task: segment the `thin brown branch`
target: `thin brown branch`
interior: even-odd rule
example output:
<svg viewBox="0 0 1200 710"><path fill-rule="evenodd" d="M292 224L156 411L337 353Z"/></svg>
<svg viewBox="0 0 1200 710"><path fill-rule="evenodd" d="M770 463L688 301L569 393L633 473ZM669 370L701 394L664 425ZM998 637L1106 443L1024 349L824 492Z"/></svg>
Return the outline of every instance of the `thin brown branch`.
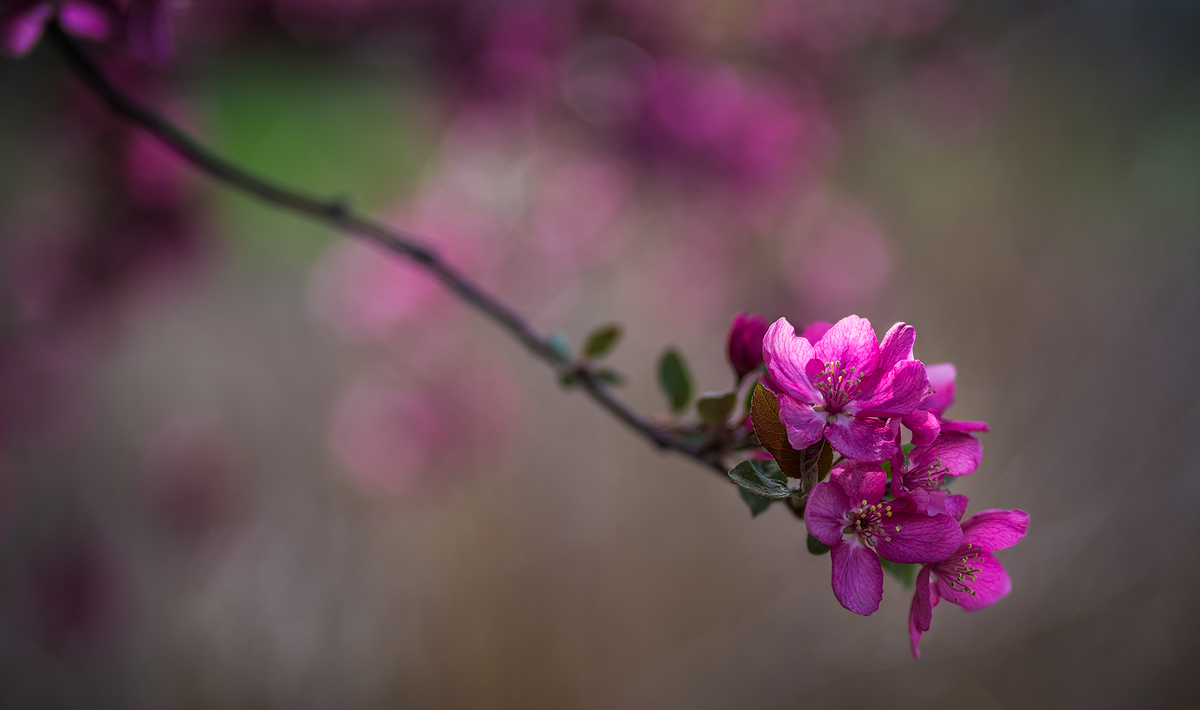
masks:
<svg viewBox="0 0 1200 710"><path fill-rule="evenodd" d="M325 223L341 231L371 240L394 253L407 258L433 275L462 300L510 333L537 357L560 373L573 375L585 393L615 417L659 448L676 451L723 475L725 471L716 456L688 445L673 434L653 424L621 400L585 366L563 361L550 345L547 338L514 309L488 293L446 262L432 249L410 234L358 213L337 200L324 200L275 184L224 159L190 136L156 111L138 102L113 84L98 65L55 24L49 28L49 34L63 53L77 76L116 114L148 131L189 164L225 185L254 196L267 203Z"/></svg>

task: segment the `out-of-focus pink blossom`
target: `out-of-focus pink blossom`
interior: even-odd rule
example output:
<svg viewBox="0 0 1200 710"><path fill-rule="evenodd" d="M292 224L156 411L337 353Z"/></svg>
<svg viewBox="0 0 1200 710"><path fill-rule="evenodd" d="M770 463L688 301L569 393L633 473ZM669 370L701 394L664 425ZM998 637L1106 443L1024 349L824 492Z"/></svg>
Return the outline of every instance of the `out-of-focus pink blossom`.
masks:
<svg viewBox="0 0 1200 710"><path fill-rule="evenodd" d="M727 337L727 357L734 369L739 381L748 374L758 369L763 364L763 340L768 328L767 322L761 314L748 314L743 311L735 315Z"/></svg>
<svg viewBox="0 0 1200 710"><path fill-rule="evenodd" d="M915 329L902 323L896 323L879 343L868 320L850 315L835 324L815 343L796 335L794 327L783 317L770 327L763 341L763 356L771 382L779 398L779 415L793 448L800 450L826 437L838 452L849 458L883 461L895 455L897 448L892 431L884 419L909 414L927 393L928 385L924 367L919 361L904 359L915 339Z"/></svg>
<svg viewBox="0 0 1200 710"><path fill-rule="evenodd" d="M966 47L951 47L928 58L917 68L914 77L927 124L934 126L945 136L954 137L973 135L983 128L999 113L1004 97L1004 84L996 63L977 49Z"/></svg>
<svg viewBox="0 0 1200 710"><path fill-rule="evenodd" d="M154 510L168 526L186 536L193 537L204 533L228 510L234 486L235 467L233 454L226 440L212 427L193 417L184 416L170 421L157 436L148 455L145 470L147 496Z"/></svg>
<svg viewBox="0 0 1200 710"><path fill-rule="evenodd" d="M171 57L173 49L173 41L169 15L171 0L128 0L129 4L126 26L126 39L129 52L132 57L153 64L161 64Z"/></svg>
<svg viewBox="0 0 1200 710"><path fill-rule="evenodd" d="M467 365L450 368L435 384L405 382L374 372L352 383L336 405L331 425L332 447L356 487L368 495L392 495L406 493L436 482L437 478L453 469L495 459L507 450L517 429L512 416L520 396L515 385L503 370L496 367Z"/></svg>
<svg viewBox="0 0 1200 710"><path fill-rule="evenodd" d="M831 548L833 590L838 600L845 608L862 615L870 615L877 610L883 594L883 574L879 556L894 562L907 563L927 562L943 558L958 547L962 536L958 523L951 516L904 512L903 507L882 501L888 476L875 462L847 461L834 468L829 480L818 484L808 496L805 517L808 533Z"/></svg>
<svg viewBox="0 0 1200 710"><path fill-rule="evenodd" d="M913 656L919 658L919 641L930 627L933 607L943 598L969 611L979 610L993 604L1011 591L1012 583L1007 572L991 552L1016 545L1026 534L1029 517L1023 510L985 510L963 522L961 543L956 551L943 560L924 565L917 575L913 600L910 608L909 627Z"/></svg>

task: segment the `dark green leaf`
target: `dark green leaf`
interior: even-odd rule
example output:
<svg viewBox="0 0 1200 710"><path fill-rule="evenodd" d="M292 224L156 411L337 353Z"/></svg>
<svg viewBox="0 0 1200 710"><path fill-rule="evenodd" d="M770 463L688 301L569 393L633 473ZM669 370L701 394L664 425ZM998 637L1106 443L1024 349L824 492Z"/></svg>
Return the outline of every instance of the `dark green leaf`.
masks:
<svg viewBox="0 0 1200 710"><path fill-rule="evenodd" d="M773 461L748 460L740 463L729 472L729 476L737 485L758 495L774 499L786 498L794 492L787 485L787 479Z"/></svg>
<svg viewBox="0 0 1200 710"><path fill-rule="evenodd" d="M575 376L568 372L562 372L559 376L559 385L565 389L572 389L577 384L577 380Z"/></svg>
<svg viewBox="0 0 1200 710"><path fill-rule="evenodd" d="M612 369L604 368L592 372L592 377L596 380L615 387L622 386L625 382L624 376L620 373Z"/></svg>
<svg viewBox="0 0 1200 710"><path fill-rule="evenodd" d="M681 355L673 349L667 349L660 358L658 370L659 385L668 398L672 411L681 412L686 408L691 399L692 393L692 381L685 362Z"/></svg>
<svg viewBox="0 0 1200 710"><path fill-rule="evenodd" d="M696 403L697 410L701 418L713 427L719 427L726 424L737 403L737 395L736 391L721 393L710 393L699 398Z"/></svg>
<svg viewBox="0 0 1200 710"><path fill-rule="evenodd" d="M809 552L815 555L822 555L830 551L831 547L823 543L812 535L808 533L807 540L807 548Z"/></svg>
<svg viewBox="0 0 1200 710"><path fill-rule="evenodd" d="M609 354L620 340L623 334L622 327L618 324L607 324L596 329L587 337L583 350L583 355L590 359L599 359Z"/></svg>
<svg viewBox="0 0 1200 710"><path fill-rule="evenodd" d="M739 487L738 490L741 497L751 510L752 517L756 517L767 509L771 504L775 502L775 499L764 497L743 488Z"/></svg>
<svg viewBox="0 0 1200 710"><path fill-rule="evenodd" d="M547 337L547 345L561 362L566 363L570 362L573 357L572 351L566 334L556 330Z"/></svg>
<svg viewBox="0 0 1200 710"><path fill-rule="evenodd" d="M896 563L881 557L880 560L883 569L906 588L912 588L920 565L914 564Z"/></svg>

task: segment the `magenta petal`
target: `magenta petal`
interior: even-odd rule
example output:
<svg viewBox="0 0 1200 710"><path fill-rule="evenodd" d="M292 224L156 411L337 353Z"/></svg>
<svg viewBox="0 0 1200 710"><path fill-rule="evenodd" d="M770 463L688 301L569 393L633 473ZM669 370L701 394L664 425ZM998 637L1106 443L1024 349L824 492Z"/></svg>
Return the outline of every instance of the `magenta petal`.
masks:
<svg viewBox="0 0 1200 710"><path fill-rule="evenodd" d="M826 481L819 484L809 493L805 510L805 521L808 532L823 543L832 546L843 540L843 529L848 523L846 513L852 507L853 502L839 485Z"/></svg>
<svg viewBox="0 0 1200 710"><path fill-rule="evenodd" d="M827 415L815 411L811 405L797 401L786 394L780 394L778 398L780 420L784 425L787 432L789 443L794 449L800 450L817 442L822 438L827 422Z"/></svg>
<svg viewBox="0 0 1200 710"><path fill-rule="evenodd" d="M32 50L40 39L46 22L54 11L48 3L34 4L28 9L5 20L3 27L0 27L0 40L6 53L15 56L23 56Z"/></svg>
<svg viewBox="0 0 1200 710"><path fill-rule="evenodd" d="M878 463L860 460L849 460L841 463L831 471L830 480L838 484L848 497L851 506L858 506L865 500L867 505L873 504L881 500L885 491L887 476Z"/></svg>
<svg viewBox="0 0 1200 710"><path fill-rule="evenodd" d="M956 520L960 521L968 506L969 502L967 496L960 494L955 494L947 497L944 502L945 513Z"/></svg>
<svg viewBox="0 0 1200 710"><path fill-rule="evenodd" d="M802 333L802 337L806 338L811 343L816 344L833 326L833 324L825 321L815 321L807 326Z"/></svg>
<svg viewBox="0 0 1200 710"><path fill-rule="evenodd" d="M796 336L793 326L784 318L779 318L767 331L762 343L763 357L766 367L775 387L801 401L816 404L824 401L805 371L808 362L815 357L813 348L807 339Z"/></svg>
<svg viewBox="0 0 1200 710"><path fill-rule="evenodd" d="M912 443L916 446L925 446L933 442L941 431L941 424L937 417L932 411L925 409L915 409L909 414L903 416L902 422L912 433Z"/></svg>
<svg viewBox="0 0 1200 710"><path fill-rule="evenodd" d="M955 421L942 419L940 422L942 430L952 431L973 432L990 432L990 428L987 422L977 421Z"/></svg>
<svg viewBox="0 0 1200 710"><path fill-rule="evenodd" d="M920 407L930 409L940 416L954 403L956 372L955 366L951 362L925 366L929 383L934 392L926 396L920 404Z"/></svg>
<svg viewBox="0 0 1200 710"><path fill-rule="evenodd" d="M957 579L957 568L946 564L936 565L934 570L938 573L937 590L939 595L969 611L975 611L991 605L1010 592L1012 586L1011 579L1001 563L989 552L980 552L968 557L966 565L975 571L958 582L973 592L956 589L950 584Z"/></svg>
<svg viewBox="0 0 1200 710"><path fill-rule="evenodd" d="M923 635L931 627L932 611L937 602L931 590L930 566L925 564L919 572L915 581L915 588L913 600L910 608L909 629L912 651L915 658L920 658L919 643Z"/></svg>
<svg viewBox="0 0 1200 710"><path fill-rule="evenodd" d="M909 472L922 475L929 471L957 477L971 474L977 469L982 457L982 446L978 439L971 435L961 432L948 432L941 434L931 445L915 447L909 454Z"/></svg>
<svg viewBox="0 0 1200 710"><path fill-rule="evenodd" d="M963 544L970 544L982 547L985 552L1008 548L1014 545L1026 535L1029 517L1024 510L1015 509L1010 511L998 510L989 510L978 513L962 523L963 537Z"/></svg>
<svg viewBox="0 0 1200 710"><path fill-rule="evenodd" d="M816 357L824 363L836 362L848 371L853 366L857 376L867 377L876 370L879 359L879 344L868 320L852 315L842 319L835 324L814 347Z"/></svg>
<svg viewBox="0 0 1200 710"><path fill-rule="evenodd" d="M59 21L68 33L81 37L98 41L105 40L111 37L113 29L113 17L106 11L91 3L77 0L69 0L61 5L59 11Z"/></svg>
<svg viewBox="0 0 1200 710"><path fill-rule="evenodd" d="M831 550L832 566L832 585L835 596L845 608L861 615L868 616L877 610L881 601L883 592L883 572L878 557L869 549L855 541L841 541L834 545Z"/></svg>
<svg viewBox="0 0 1200 710"><path fill-rule="evenodd" d="M131 55L138 59L157 64L166 61L172 52L172 41L166 0L134 0L129 10L128 29L129 48Z"/></svg>
<svg viewBox="0 0 1200 710"><path fill-rule="evenodd" d="M893 417L907 415L915 410L928 391L928 383L924 366L919 360L901 361L881 378L868 399L858 402L862 414L869 416Z"/></svg>
<svg viewBox="0 0 1200 710"><path fill-rule="evenodd" d="M913 359L913 346L915 342L915 330L912 326L899 322L891 327L880 343L880 353L879 368L886 371L894 367L898 362Z"/></svg>
<svg viewBox="0 0 1200 710"><path fill-rule="evenodd" d="M897 447L892 432L884 420L861 417L848 417L843 414L836 417L835 421L826 428L825 435L840 454L852 459L865 459L871 461L885 461L896 453Z"/></svg>
<svg viewBox="0 0 1200 710"><path fill-rule="evenodd" d="M958 549L962 536L962 532L957 522L948 515L942 514L930 516L917 513L894 513L892 517L884 519L886 537L874 541L880 556L895 562L908 563L924 563L944 560Z"/></svg>

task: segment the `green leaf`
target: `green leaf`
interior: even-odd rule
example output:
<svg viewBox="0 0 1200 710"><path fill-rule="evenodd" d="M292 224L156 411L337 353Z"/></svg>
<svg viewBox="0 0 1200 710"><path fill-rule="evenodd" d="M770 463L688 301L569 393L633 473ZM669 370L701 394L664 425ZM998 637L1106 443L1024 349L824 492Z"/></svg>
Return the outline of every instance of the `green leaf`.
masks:
<svg viewBox="0 0 1200 710"><path fill-rule="evenodd" d="M603 368L591 372L592 378L598 381L614 387L622 386L625 382L624 376L619 372L615 370L607 368Z"/></svg>
<svg viewBox="0 0 1200 710"><path fill-rule="evenodd" d="M751 492L764 497L775 499L785 498L791 495L793 491L787 485L787 479L773 461L748 460L740 463L729 472L729 476L737 485Z"/></svg>
<svg viewBox="0 0 1200 710"><path fill-rule="evenodd" d="M879 558L883 569L906 588L912 588L920 565L918 564L909 564L893 562L882 557Z"/></svg>
<svg viewBox="0 0 1200 710"><path fill-rule="evenodd" d="M696 403L697 410L701 418L713 427L720 427L726 424L737 403L737 395L735 391L720 393L711 393L701 396Z"/></svg>
<svg viewBox="0 0 1200 710"><path fill-rule="evenodd" d="M827 553L830 551L831 547L823 543L812 535L808 533L807 538L807 548L809 552L815 555L822 555Z"/></svg>
<svg viewBox="0 0 1200 710"><path fill-rule="evenodd" d="M751 510L752 517L756 517L767 509L776 499L764 497L750 491L744 488L739 487L738 490L741 497Z"/></svg>
<svg viewBox="0 0 1200 710"><path fill-rule="evenodd" d="M598 327L587 337L583 350L583 355L590 359L597 359L605 357L613 350L620 340L624 332L620 325L615 323Z"/></svg>
<svg viewBox="0 0 1200 710"><path fill-rule="evenodd" d="M751 417L755 432L760 444L769 452L787 477L801 479L801 492L808 493L821 479L822 462L827 462L830 469L832 465L832 448L822 440L801 451L792 448L788 441L786 429L778 417L778 403L775 395L760 384L755 389L751 404Z"/></svg>
<svg viewBox="0 0 1200 710"><path fill-rule="evenodd" d="M577 383L577 379L571 372L563 372L559 374L559 383L562 388L569 390L574 388Z"/></svg>
<svg viewBox="0 0 1200 710"><path fill-rule="evenodd" d="M658 372L658 378L660 387L667 396L672 410L677 413L682 412L687 406L691 399L692 393L692 381L686 364L682 356L673 349L669 349L664 352L659 361Z"/></svg>
<svg viewBox="0 0 1200 710"><path fill-rule="evenodd" d="M546 343L561 363L568 363L573 359L573 355L568 338L564 332L557 331L550 334L547 339Z"/></svg>

